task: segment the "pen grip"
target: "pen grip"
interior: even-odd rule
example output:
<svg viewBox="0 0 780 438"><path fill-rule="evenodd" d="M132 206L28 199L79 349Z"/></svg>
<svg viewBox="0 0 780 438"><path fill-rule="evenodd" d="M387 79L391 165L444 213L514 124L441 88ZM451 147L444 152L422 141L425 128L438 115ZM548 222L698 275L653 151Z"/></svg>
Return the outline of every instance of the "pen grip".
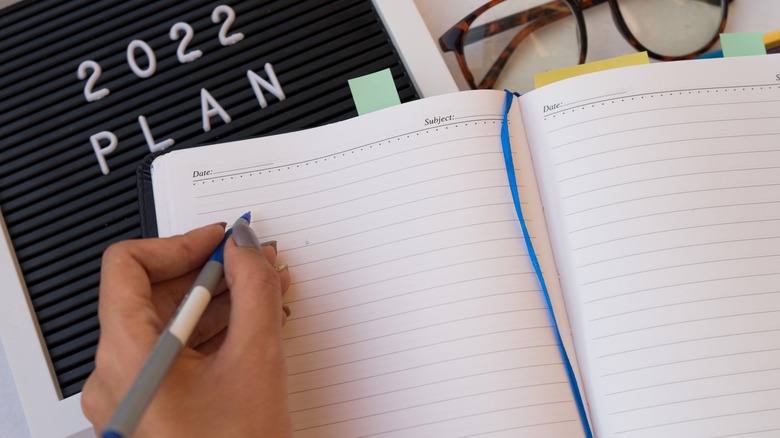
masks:
<svg viewBox="0 0 780 438"><path fill-rule="evenodd" d="M102 435L103 438L130 437L142 415L177 356L183 345L171 332L165 331L160 338L151 355L145 364L136 380L118 407Z"/></svg>
<svg viewBox="0 0 780 438"><path fill-rule="evenodd" d="M132 433L146 408L184 345L186 344L189 337L211 299L212 295L223 275L223 264L211 259L203 267L192 288L184 298L171 322L162 334L137 378L115 412L102 434L102 438L112 438L129 437Z"/></svg>
<svg viewBox="0 0 780 438"><path fill-rule="evenodd" d="M193 286L180 305L166 330L171 332L179 339L182 344L186 344L192 331L202 315L223 275L223 267L222 263L216 261L210 260L204 266Z"/></svg>

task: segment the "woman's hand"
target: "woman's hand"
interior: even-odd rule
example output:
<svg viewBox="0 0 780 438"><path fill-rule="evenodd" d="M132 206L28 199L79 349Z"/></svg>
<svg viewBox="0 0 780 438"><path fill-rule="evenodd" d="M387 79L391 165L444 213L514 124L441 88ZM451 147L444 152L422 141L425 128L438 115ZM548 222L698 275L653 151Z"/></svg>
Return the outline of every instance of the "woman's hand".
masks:
<svg viewBox="0 0 780 438"><path fill-rule="evenodd" d="M259 245L251 227L236 226L225 248L225 277L191 337L187 347L182 350L139 423L134 436L267 436L280 437L292 435L287 402L287 375L281 340L281 329L286 317L281 298L291 282L286 267L276 268L276 245ZM165 327L206 261L224 236L224 224L216 224L197 229L181 236L120 242L108 248L103 255L99 301L100 338L95 359L95 369L84 385L81 402L84 413L100 433L137 376Z"/></svg>

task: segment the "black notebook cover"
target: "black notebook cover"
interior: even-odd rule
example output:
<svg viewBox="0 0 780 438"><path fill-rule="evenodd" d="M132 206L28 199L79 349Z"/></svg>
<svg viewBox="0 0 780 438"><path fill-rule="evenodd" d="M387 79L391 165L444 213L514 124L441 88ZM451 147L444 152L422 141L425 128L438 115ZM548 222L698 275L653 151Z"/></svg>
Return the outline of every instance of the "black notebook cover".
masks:
<svg viewBox="0 0 780 438"><path fill-rule="evenodd" d="M101 255L108 245L120 240L156 234L153 209L143 207L144 215L139 215L139 195L143 206L153 205L148 179L149 145L174 140L170 150L292 131L342 120L357 115L346 80L390 67L402 102L418 97L371 0L186 1L160 0L147 2L23 0L0 11L0 206L63 398L78 393L93 367L98 336L97 303ZM266 106L262 107L248 78L248 70L270 82L265 64L270 64L285 95L284 101L265 91ZM210 115L211 130L204 130L202 116L202 88L231 117L227 124L220 115ZM202 55L186 62L196 50ZM181 46L184 63L176 55ZM193 34L183 48L188 30ZM242 40L229 40L240 32ZM118 140L112 149L111 135Z"/></svg>

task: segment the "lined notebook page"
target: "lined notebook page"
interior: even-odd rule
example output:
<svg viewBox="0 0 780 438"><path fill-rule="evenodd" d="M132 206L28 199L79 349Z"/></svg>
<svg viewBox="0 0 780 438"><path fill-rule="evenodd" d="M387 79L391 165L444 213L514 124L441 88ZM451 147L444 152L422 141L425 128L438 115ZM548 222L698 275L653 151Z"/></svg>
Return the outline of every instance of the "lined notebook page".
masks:
<svg viewBox="0 0 780 438"><path fill-rule="evenodd" d="M760 57L658 65L624 69L577 80L524 96L522 109L531 143L558 266L599 436L632 437L683 437L780 436L780 81L780 56ZM562 105L545 113L543 105Z"/></svg>
<svg viewBox="0 0 780 438"><path fill-rule="evenodd" d="M154 189L162 235L177 233L209 222L228 221L248 210L253 214L252 226L262 239L278 239L281 260L289 264L293 282L285 300L293 312L283 332L289 373L290 408L297 437L409 436L582 436L580 422L550 326L550 320L520 234L506 180L499 138L504 95L501 91L443 96L410 104L311 131L168 154L154 163ZM541 252L545 270L556 278L531 170L524 172L531 184L520 189L537 208L529 211L531 232ZM512 122L513 135L522 137L522 123ZM518 164L529 158L527 151L517 157Z"/></svg>

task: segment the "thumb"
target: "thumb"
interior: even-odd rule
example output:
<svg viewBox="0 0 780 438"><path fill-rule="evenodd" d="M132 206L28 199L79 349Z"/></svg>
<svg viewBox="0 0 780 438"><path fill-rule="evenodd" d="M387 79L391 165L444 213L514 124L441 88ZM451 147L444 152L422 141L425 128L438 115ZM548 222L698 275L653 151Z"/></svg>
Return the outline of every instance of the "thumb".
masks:
<svg viewBox="0 0 780 438"><path fill-rule="evenodd" d="M232 237L226 242L224 262L225 277L231 296L231 309L227 333L223 346L226 354L234 354L244 356L248 353L259 351L258 347L281 343L282 312L281 285L279 275L260 249L260 245L254 232L248 225L240 224L233 227Z"/></svg>

